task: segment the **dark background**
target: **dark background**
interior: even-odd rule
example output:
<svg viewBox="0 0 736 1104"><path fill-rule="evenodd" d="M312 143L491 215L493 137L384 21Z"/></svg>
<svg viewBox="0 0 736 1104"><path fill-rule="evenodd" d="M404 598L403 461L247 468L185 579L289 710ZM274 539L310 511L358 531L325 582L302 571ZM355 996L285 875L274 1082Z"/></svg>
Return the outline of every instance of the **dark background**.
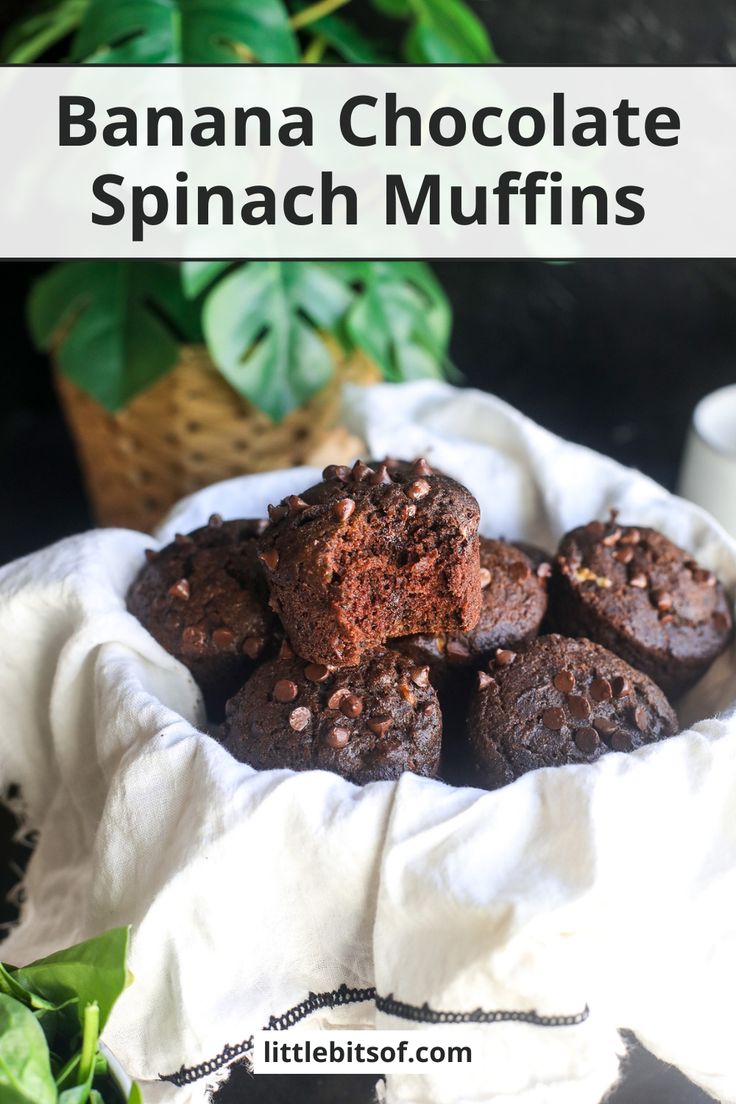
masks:
<svg viewBox="0 0 736 1104"><path fill-rule="evenodd" d="M537 262L440 263L435 267L453 302L456 323L451 353L468 382L496 393L554 431L644 470L671 488L674 484L691 407L701 395L736 378L736 263L691 261L601 261L552 266ZM736 58L736 0L647 0L477 0L472 4L490 29L498 54L509 63L733 63ZM0 413L0 514L5 520L0 537L0 560L13 558L90 524L72 446L56 404L47 361L32 351L24 324L24 305L28 287L43 265L0 264L0 313L6 379ZM252 1079L237 1071L221 1099L237 1104L284 1101L356 1104L370 1095L357 1079ZM692 1104L706 1099L679 1076L640 1052L612 1104ZM26 0L0 0L0 30L26 7ZM362 16L366 0L354 0ZM0 883L9 878L0 863Z"/></svg>

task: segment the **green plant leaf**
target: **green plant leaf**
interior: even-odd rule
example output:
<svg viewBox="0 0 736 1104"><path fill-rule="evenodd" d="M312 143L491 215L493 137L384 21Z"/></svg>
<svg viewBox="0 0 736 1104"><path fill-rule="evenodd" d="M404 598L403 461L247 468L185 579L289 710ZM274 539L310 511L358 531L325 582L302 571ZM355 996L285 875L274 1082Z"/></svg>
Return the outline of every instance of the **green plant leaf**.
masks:
<svg viewBox="0 0 736 1104"><path fill-rule="evenodd" d="M317 21L310 26L310 31L324 39L328 46L347 62L361 64L380 64L390 59L360 29L343 17L335 15L329 15Z"/></svg>
<svg viewBox="0 0 736 1104"><path fill-rule="evenodd" d="M497 61L496 56L485 28L481 22L462 0L409 0L415 16L414 22L408 33L404 46L407 60L411 63L480 63Z"/></svg>
<svg viewBox="0 0 736 1104"><path fill-rule="evenodd" d="M24 988L13 975L12 971L5 965L0 962L0 992L12 997L34 1011L47 1012L54 1012L59 1010L59 1005L47 1000L38 994Z"/></svg>
<svg viewBox="0 0 736 1104"><path fill-rule="evenodd" d="M411 5L410 0L372 0L372 6L383 14L392 18L403 19L411 17Z"/></svg>
<svg viewBox="0 0 736 1104"><path fill-rule="evenodd" d="M344 325L349 345L364 351L390 382L423 378L443 378L451 324L451 312L443 291L426 265L410 262L349 262L333 262L344 278L350 280L358 294L345 319Z"/></svg>
<svg viewBox="0 0 736 1104"><path fill-rule="evenodd" d="M57 0L44 10L38 11L17 23L5 37L0 54L2 61L12 64L27 64L41 58L46 52L76 31L89 4L89 0Z"/></svg>
<svg viewBox="0 0 736 1104"><path fill-rule="evenodd" d="M127 1104L143 1104L143 1099L141 1091L138 1085L134 1082L129 1096Z"/></svg>
<svg viewBox="0 0 736 1104"><path fill-rule="evenodd" d="M3 992L0 996L0 1100L5 1104L57 1104L57 1091L51 1071L48 1046L42 1029L32 1012L22 1004Z"/></svg>
<svg viewBox="0 0 736 1104"><path fill-rule="evenodd" d="M219 369L234 389L276 420L280 420L291 410L300 405L328 382L334 371L333 358L321 335L320 330L333 331L352 299L351 292L322 265L316 262L249 262L240 266L214 286L204 305L204 328L209 349Z"/></svg>
<svg viewBox="0 0 736 1104"><path fill-rule="evenodd" d="M33 288L29 304L29 323L37 347L56 351L60 370L110 411L116 411L172 368L177 360L180 342L200 339L199 309L184 298L176 266L144 262L95 262L70 262L52 269Z"/></svg>
<svg viewBox="0 0 736 1104"><path fill-rule="evenodd" d="M269 62L294 62L299 59L297 39L289 24L288 10L282 0L129 0L113 3L108 0L90 0L90 6L73 45L72 60L99 63L183 63L218 64L248 61Z"/></svg>
<svg viewBox="0 0 736 1104"><path fill-rule="evenodd" d="M232 261L198 261L185 261L181 263L181 275L184 292L188 299L195 299L218 279L232 265Z"/></svg>
<svg viewBox="0 0 736 1104"><path fill-rule="evenodd" d="M80 1028L84 1029L88 1005L99 1005L99 1031L103 1029L114 1004L129 982L126 964L129 935L129 928L118 928L72 947L55 953L28 966L14 971L14 976L20 984L41 994L48 1000L62 1003L72 997L79 999L67 1012L72 1012Z"/></svg>

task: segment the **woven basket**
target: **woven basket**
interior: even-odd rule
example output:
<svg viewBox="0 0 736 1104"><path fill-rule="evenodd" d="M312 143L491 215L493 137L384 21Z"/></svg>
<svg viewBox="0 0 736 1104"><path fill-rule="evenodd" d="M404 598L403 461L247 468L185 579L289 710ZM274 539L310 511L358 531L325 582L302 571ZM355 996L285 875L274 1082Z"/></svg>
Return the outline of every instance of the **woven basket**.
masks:
<svg viewBox="0 0 736 1104"><path fill-rule="evenodd" d="M369 383L378 380L378 372L365 357L336 358L336 372L329 385L278 424L238 395L217 371L204 347L186 345L175 368L116 414L109 413L93 398L57 370L56 384L64 412L73 433L90 501L98 524L151 531L177 499L214 482L237 475L309 463L347 462L361 452L364 444L337 424L342 386L345 382Z"/></svg>

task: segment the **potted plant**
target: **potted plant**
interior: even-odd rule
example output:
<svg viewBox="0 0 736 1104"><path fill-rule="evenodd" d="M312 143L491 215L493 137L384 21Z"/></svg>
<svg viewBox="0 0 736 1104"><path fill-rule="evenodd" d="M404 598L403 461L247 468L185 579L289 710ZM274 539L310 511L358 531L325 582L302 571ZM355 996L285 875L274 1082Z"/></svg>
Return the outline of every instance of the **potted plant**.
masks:
<svg viewBox="0 0 736 1104"><path fill-rule="evenodd" d="M452 313L443 291L427 265L410 262L193 262L181 264L100 261L67 263L53 268L34 288L30 303L30 327L37 346L53 352L61 401L74 434L98 521L149 530L180 495L229 475L354 454L360 447L337 423L342 382L397 381L445 374ZM60 55L79 63L383 62L486 62L495 60L488 34L462 0L370 0L374 19L368 31L349 0L320 0L308 6L295 0L201 0L194 11L182 1L58 0L42 6L12 29L3 47L6 62L23 63Z"/></svg>
<svg viewBox="0 0 736 1104"><path fill-rule="evenodd" d="M20 969L0 963L0 1099L17 1104L141 1104L139 1088L132 1084L113 1057L99 1044L99 1036L118 998L131 980L126 966L129 931L124 927L51 955Z"/></svg>

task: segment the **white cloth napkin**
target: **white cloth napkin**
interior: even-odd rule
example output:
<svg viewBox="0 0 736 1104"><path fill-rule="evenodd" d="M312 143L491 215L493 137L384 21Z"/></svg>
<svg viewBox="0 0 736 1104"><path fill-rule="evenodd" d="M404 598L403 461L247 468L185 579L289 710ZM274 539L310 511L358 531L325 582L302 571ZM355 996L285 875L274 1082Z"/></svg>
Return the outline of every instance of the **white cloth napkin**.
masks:
<svg viewBox="0 0 736 1104"><path fill-rule="evenodd" d="M69 539L0 572L0 704L0 783L19 783L40 842L27 875L24 917L2 950L16 964L119 924L131 923L134 984L119 1001L105 1040L132 1076L145 1083L146 1101L201 1102L253 1031L299 1007L308 1026L418 1027L438 1012L522 1013L475 1028L485 1061L460 1077L452 1067L423 1076L390 1076L385 1094L390 1104L595 1104L616 1079L622 1047L618 1028L631 1028L648 1048L722 1100L736 1101L733 999L736 971L736 655L725 655L681 705L683 735L628 755L610 754L594 765L538 771L493 794L414 777L358 788L329 773L253 772L201 732L201 699L190 677L125 610L125 592L153 539L126 531L96 531ZM554 437L491 396L437 383L353 389L346 399L352 428L369 442L371 454L423 455L467 484L481 501L483 533L554 544L563 531L618 506L623 520L662 528L736 590L736 546L709 517L637 473ZM268 502L305 488L317 473L304 469L230 480L180 502L158 535L161 543L204 522L214 509L228 517L262 516ZM180 1088L157 1079L183 1070ZM549 1026L544 1017L569 1017L569 1025Z"/></svg>

